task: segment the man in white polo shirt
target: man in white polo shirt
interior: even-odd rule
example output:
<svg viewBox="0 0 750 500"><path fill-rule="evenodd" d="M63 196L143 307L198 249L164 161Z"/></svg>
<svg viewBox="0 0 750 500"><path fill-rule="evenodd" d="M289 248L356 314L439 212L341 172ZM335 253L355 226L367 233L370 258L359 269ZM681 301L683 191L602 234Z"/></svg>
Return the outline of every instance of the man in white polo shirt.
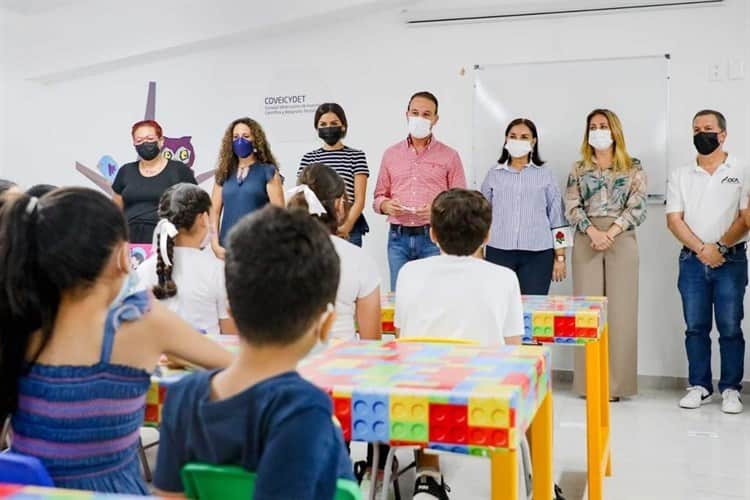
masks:
<svg viewBox="0 0 750 500"><path fill-rule="evenodd" d="M696 114L693 121L693 141L698 153L696 162L675 171L669 178L667 201L667 223L670 230L684 246L680 254L678 287L681 295L686 326L686 347L689 369L689 392L680 401L680 407L694 409L710 401L713 391L711 367L711 348L712 312L718 329L721 363L719 390L722 395L722 410L726 413L740 413L743 409L739 394L743 377L745 344L741 324L744 315L743 302L748 279L748 272L745 240L748 228L743 220L748 204L749 172L736 158L723 151L722 147L727 137L725 117L718 111L704 110Z"/></svg>

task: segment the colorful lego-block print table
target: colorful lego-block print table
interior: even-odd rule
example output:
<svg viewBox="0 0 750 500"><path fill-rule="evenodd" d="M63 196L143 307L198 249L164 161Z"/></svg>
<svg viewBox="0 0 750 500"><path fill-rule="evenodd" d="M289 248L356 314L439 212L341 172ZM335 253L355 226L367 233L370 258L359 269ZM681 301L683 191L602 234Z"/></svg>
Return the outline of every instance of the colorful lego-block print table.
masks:
<svg viewBox="0 0 750 500"><path fill-rule="evenodd" d="M489 457L492 462L492 499L517 499L518 489L517 449L524 432L530 429L534 476L534 499L549 499L552 495L552 410L550 378L550 350L541 346L512 346L482 347L474 345L439 343L352 341L338 344L311 358L299 367L302 375L329 393L333 399L335 415L340 423L346 439L423 447L448 452L469 454Z"/></svg>
<svg viewBox="0 0 750 500"><path fill-rule="evenodd" d="M533 296L523 296L524 328L523 342L527 344L568 344L579 345L586 349L587 460L588 464L589 500L601 500L603 493L603 475L611 476L608 340L607 315L607 297ZM395 299L393 294L382 296L381 307L383 333L394 334Z"/></svg>
<svg viewBox="0 0 750 500"><path fill-rule="evenodd" d="M89 491L73 490L33 486L29 486L6 484L0 484L0 498L14 500L116 500L155 499L164 497L123 495L113 494L106 494Z"/></svg>

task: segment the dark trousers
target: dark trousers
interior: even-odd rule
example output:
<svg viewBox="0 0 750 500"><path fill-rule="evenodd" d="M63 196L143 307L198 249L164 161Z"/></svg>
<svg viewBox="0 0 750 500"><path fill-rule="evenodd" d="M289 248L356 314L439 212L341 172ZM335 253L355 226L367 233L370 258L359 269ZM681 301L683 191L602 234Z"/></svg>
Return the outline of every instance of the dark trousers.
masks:
<svg viewBox="0 0 750 500"><path fill-rule="evenodd" d="M486 246L486 260L513 270L516 274L519 280L521 295L547 295L552 278L554 259L554 249L538 251L514 250L504 250Z"/></svg>
<svg viewBox="0 0 750 500"><path fill-rule="evenodd" d="M744 361L745 343L741 326L744 315L743 301L748 280L748 266L744 243L733 248L725 257L726 261L721 267L713 269L701 263L693 252L683 249L680 255L678 287L681 295L686 329L685 343L689 368L689 385L694 386L702 386L712 393L713 389L711 366L711 340L710 335L714 319L719 335L718 341L721 363L719 385L719 392L729 389L740 390L744 372Z"/></svg>

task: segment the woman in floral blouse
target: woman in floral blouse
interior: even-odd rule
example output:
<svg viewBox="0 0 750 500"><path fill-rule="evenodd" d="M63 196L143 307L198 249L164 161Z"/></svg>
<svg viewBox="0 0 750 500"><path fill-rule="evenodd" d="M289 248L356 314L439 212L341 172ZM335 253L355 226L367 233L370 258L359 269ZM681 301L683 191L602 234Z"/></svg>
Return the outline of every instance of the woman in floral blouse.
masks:
<svg viewBox="0 0 750 500"><path fill-rule="evenodd" d="M568 179L565 200L566 217L576 231L572 260L574 295L608 296L610 391L613 401L617 401L622 397L636 395L637 389L638 252L635 230L646 218L646 176L639 161L628 154L620 120L611 110L597 109L588 114L586 130L581 148L582 159L575 163ZM574 390L580 394L585 394L585 354L576 350Z"/></svg>

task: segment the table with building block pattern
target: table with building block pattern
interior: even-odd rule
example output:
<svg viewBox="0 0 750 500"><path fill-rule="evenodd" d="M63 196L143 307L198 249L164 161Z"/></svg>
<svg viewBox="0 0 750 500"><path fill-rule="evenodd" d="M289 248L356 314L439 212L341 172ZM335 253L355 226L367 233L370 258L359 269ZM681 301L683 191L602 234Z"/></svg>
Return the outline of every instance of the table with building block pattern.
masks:
<svg viewBox="0 0 750 500"><path fill-rule="evenodd" d="M417 446L447 452L485 456L492 460L492 499L516 499L518 491L518 447L523 433L531 429L535 499L550 499L552 494L552 416L550 380L550 350L542 346L507 346L485 347L474 345L393 342L363 342L351 341L338 344L300 364L300 374L328 392L334 402L334 411L347 440Z"/></svg>
<svg viewBox="0 0 750 500"><path fill-rule="evenodd" d="M603 493L603 477L611 475L609 384L607 310L607 297L535 296L523 296L524 320L523 343L528 344L568 344L579 345L586 350L587 459L588 463L589 498L593 500L601 500ZM395 335L394 319L395 313L395 302L393 294L383 296L381 303L382 325L383 333Z"/></svg>
<svg viewBox="0 0 750 500"><path fill-rule="evenodd" d="M161 499L167 497L145 496L125 495L110 493L103 493L87 491L25 485L5 484L0 483L0 498L8 500L136 500Z"/></svg>
<svg viewBox="0 0 750 500"><path fill-rule="evenodd" d="M492 459L492 499L516 499L518 491L518 447L520 438L528 429L531 435L536 499L552 499L552 408L550 384L550 351L545 346L509 346L485 347L466 345L363 341L348 341L334 344L330 348L303 361L299 368L302 375L326 391L332 398L335 415L347 440L415 445L440 451L484 456ZM146 425L159 425L161 409L170 385L185 376L189 371L163 369L155 376L147 396ZM231 351L237 348L237 336L212 337Z"/></svg>

